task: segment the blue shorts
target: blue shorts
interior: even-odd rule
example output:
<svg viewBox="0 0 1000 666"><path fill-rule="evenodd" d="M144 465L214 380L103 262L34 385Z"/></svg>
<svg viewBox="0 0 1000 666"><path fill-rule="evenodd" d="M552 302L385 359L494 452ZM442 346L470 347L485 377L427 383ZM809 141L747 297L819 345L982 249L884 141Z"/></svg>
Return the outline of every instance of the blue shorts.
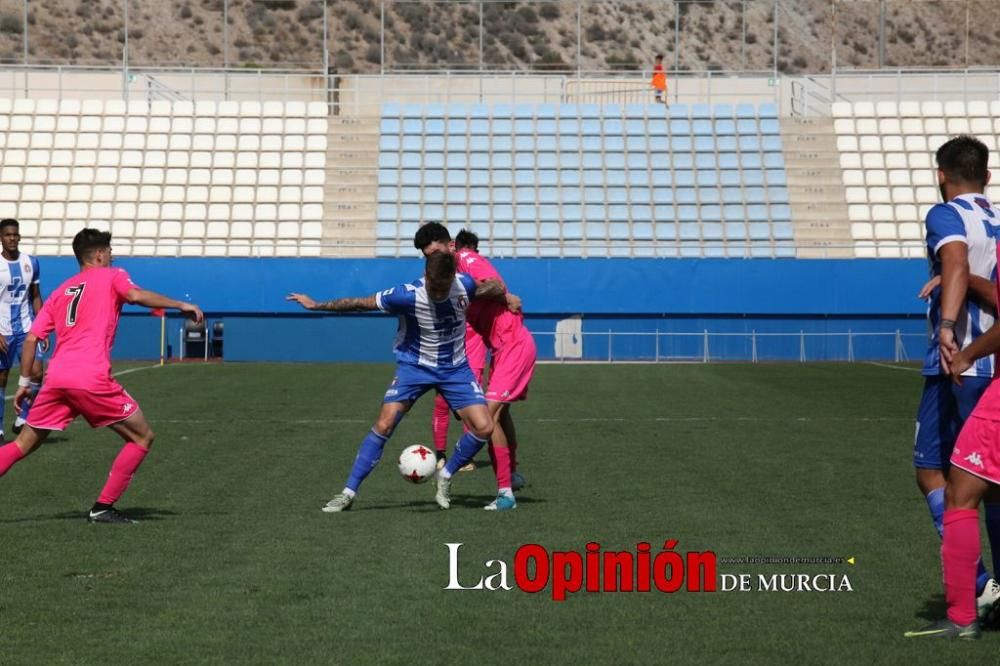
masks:
<svg viewBox="0 0 1000 666"><path fill-rule="evenodd" d="M954 445L962 426L971 413L979 399L993 379L985 377L963 377L962 385L955 385L948 375L925 376L925 384L917 414L914 446L913 463L916 468L944 469L948 467Z"/></svg>
<svg viewBox="0 0 1000 666"><path fill-rule="evenodd" d="M6 371L11 369L15 363L19 363L24 341L27 337L27 333L22 333L5 336L7 347L6 353L0 353L0 371ZM36 358L44 361L41 350L36 347Z"/></svg>
<svg viewBox="0 0 1000 666"><path fill-rule="evenodd" d="M428 390L437 389L447 402L450 408L456 411L472 405L487 405L482 389L467 364L448 370L444 370L416 365L399 363L397 367L396 373L384 396L383 403L400 402L414 402Z"/></svg>

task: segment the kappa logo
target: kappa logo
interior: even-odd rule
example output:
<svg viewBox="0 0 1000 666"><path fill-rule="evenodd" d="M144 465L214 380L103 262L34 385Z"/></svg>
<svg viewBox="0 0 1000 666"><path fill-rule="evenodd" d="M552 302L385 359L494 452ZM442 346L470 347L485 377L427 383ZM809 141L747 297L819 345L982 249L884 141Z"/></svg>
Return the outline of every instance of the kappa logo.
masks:
<svg viewBox="0 0 1000 666"><path fill-rule="evenodd" d="M134 404L130 402L127 402L123 404L123 414L127 414L134 406Z"/></svg>
<svg viewBox="0 0 1000 666"><path fill-rule="evenodd" d="M982 468L983 464L980 454L978 452L974 452L964 458L964 460L969 462L977 467Z"/></svg>

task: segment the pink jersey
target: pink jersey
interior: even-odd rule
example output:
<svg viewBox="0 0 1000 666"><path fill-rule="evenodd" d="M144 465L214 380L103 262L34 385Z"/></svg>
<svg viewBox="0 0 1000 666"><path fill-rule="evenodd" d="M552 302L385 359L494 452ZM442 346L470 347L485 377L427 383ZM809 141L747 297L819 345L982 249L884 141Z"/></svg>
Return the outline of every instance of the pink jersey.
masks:
<svg viewBox="0 0 1000 666"><path fill-rule="evenodd" d="M490 300L473 300L466 311L467 323L481 336L491 351L496 351L526 335L530 336L523 322L523 314L510 312L504 303ZM457 252L457 270L469 275L478 282L489 279L503 280L489 261L471 249L462 249Z"/></svg>
<svg viewBox="0 0 1000 666"><path fill-rule="evenodd" d="M67 280L51 293L34 322L30 333L41 339L56 331L57 343L45 379L46 387L100 390L111 381L111 353L121 310L130 289L137 288L125 270L117 268L102 267L86 269Z"/></svg>

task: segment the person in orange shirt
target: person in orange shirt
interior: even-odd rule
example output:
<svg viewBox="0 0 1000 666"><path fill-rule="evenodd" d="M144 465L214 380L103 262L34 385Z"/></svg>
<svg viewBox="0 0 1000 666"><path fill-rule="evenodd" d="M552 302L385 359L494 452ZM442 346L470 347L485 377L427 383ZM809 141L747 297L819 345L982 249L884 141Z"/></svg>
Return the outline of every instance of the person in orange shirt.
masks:
<svg viewBox="0 0 1000 666"><path fill-rule="evenodd" d="M655 99L657 103L666 103L667 84L666 79L665 69L663 65L663 55L656 55L651 84L655 91Z"/></svg>

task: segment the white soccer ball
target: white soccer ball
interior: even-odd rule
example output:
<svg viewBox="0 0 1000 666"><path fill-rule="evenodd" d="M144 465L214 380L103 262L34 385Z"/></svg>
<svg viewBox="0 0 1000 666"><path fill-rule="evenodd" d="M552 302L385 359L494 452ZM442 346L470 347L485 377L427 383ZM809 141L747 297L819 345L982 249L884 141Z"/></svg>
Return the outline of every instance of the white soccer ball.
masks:
<svg viewBox="0 0 1000 666"><path fill-rule="evenodd" d="M399 456L398 468L401 475L412 483L422 483L434 476L437 467L435 451L421 444L406 447Z"/></svg>

